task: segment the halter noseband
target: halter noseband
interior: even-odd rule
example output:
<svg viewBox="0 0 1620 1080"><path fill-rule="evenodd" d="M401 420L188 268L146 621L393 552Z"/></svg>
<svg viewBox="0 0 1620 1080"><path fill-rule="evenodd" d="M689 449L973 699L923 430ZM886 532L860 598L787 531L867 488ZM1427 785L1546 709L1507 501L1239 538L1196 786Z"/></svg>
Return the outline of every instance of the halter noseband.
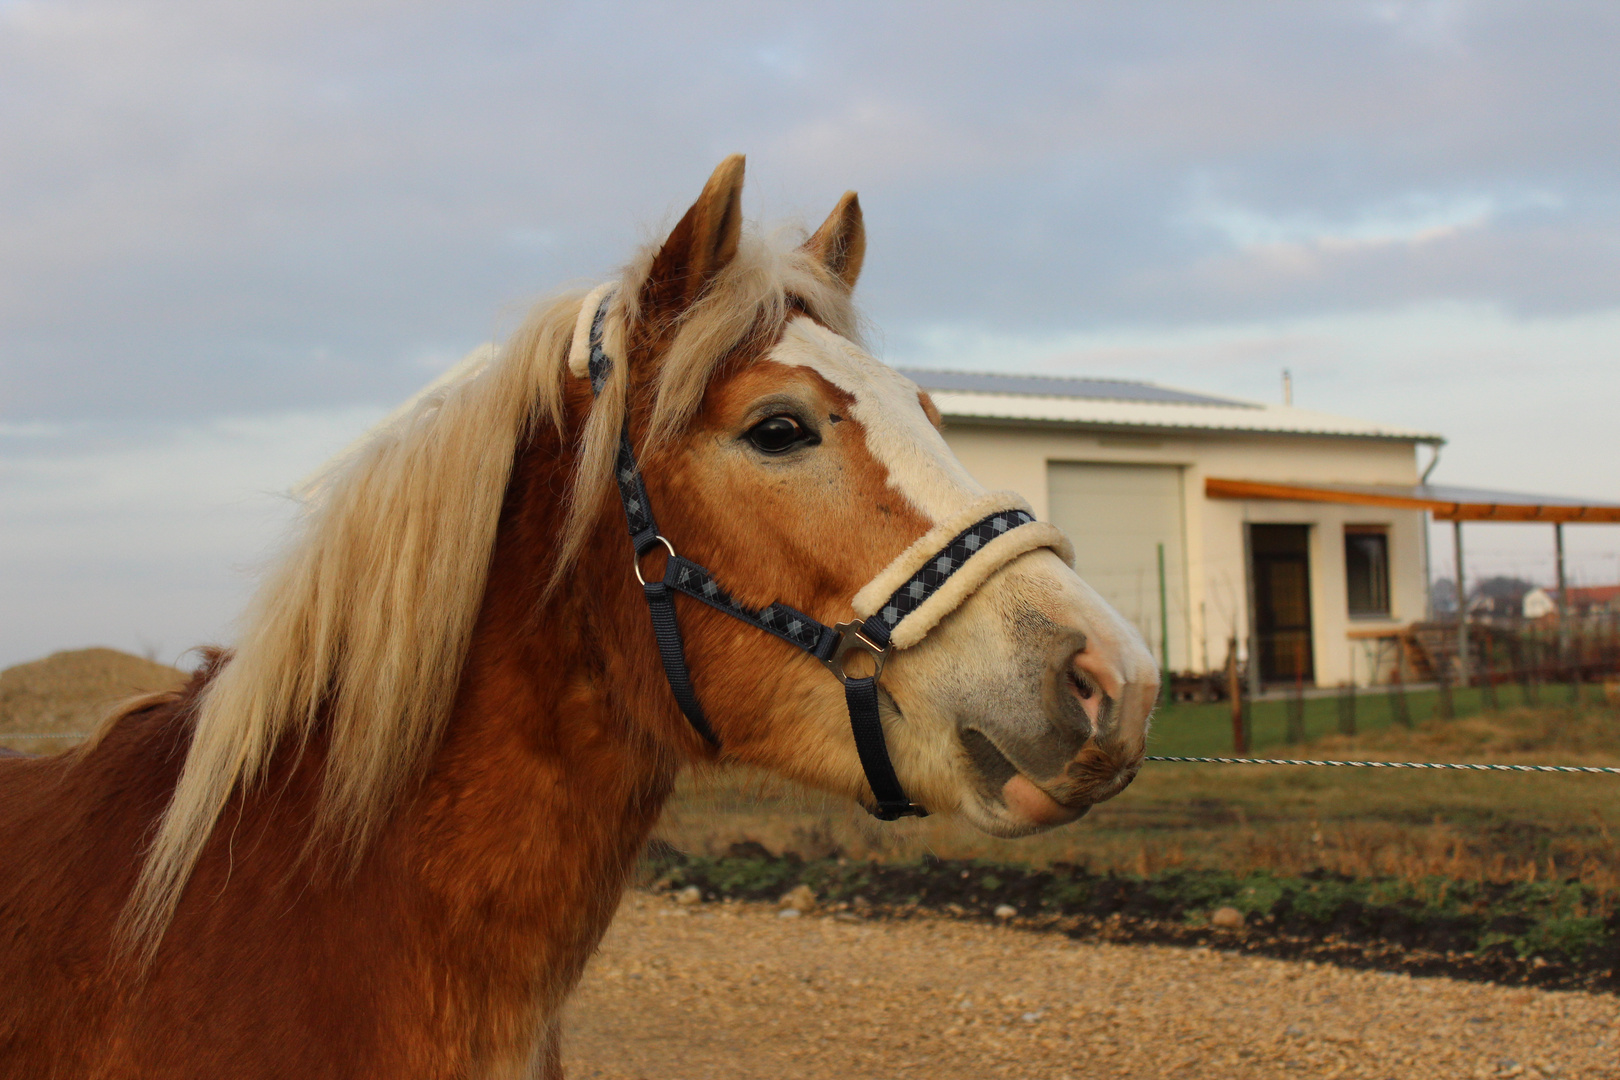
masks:
<svg viewBox="0 0 1620 1080"><path fill-rule="evenodd" d="M721 745L692 688L672 595L681 592L804 650L828 668L843 684L856 749L875 800L874 817L887 821L906 816L927 816L928 810L908 800L890 759L879 713L878 681L899 624L937 594L968 560L1014 529L1051 530L1037 534L1045 543L1029 542L1022 550L1051 545L1065 555L1066 541L1050 526L1042 526L1025 507L1001 508L973 522L923 559L912 559L919 567L868 617L830 627L778 601L756 611L734 600L706 569L678 555L670 541L659 533L630 437L627 414L621 433L615 466L616 480L634 550L634 571L644 590L664 670L678 705L696 731L716 749ZM589 327L588 369L593 395L601 395L613 363L603 347L603 328L612 294L608 291L596 306ZM642 558L661 545L669 553L662 579L648 582L642 574ZM852 653L870 656L874 669L869 676L852 677L844 665ZM1011 557L1008 547L1002 546L1002 562Z"/></svg>

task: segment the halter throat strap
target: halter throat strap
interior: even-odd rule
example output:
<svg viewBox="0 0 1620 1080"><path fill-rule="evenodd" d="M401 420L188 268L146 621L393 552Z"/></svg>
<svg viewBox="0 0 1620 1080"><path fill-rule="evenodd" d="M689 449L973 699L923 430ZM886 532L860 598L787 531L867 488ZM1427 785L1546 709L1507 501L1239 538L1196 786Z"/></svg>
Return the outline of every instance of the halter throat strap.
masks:
<svg viewBox="0 0 1620 1080"><path fill-rule="evenodd" d="M635 557L635 573L643 588L666 677L678 706L696 732L715 749L721 745L692 687L674 602L677 591L792 644L819 660L844 684L853 740L874 800L873 815L885 821L907 816L927 816L928 811L907 798L889 756L882 725L878 681L892 644L892 631L907 614L921 608L987 542L1036 520L1023 508L1000 509L976 521L952 537L866 618L831 627L779 601L756 610L735 601L707 569L678 555L673 544L660 533L631 440L626 415L617 450L615 477ZM589 324L588 373L594 395L601 395L613 363L603 347L603 330L611 295L602 295ZM668 554L662 578L648 582L641 572L641 559L662 545ZM870 675L852 676L846 668L853 653L868 656L874 669Z"/></svg>

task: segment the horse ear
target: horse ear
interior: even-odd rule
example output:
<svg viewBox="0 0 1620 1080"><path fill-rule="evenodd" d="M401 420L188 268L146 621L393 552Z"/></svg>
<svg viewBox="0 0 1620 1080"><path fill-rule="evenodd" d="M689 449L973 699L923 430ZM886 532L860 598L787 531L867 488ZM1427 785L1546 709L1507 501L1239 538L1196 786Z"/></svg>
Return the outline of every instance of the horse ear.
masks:
<svg viewBox="0 0 1620 1080"><path fill-rule="evenodd" d="M854 288L863 264L866 246L863 217L856 192L850 191L844 194L828 218L804 244L803 248L821 262L850 289Z"/></svg>
<svg viewBox="0 0 1620 1080"><path fill-rule="evenodd" d="M715 169L699 197L670 233L655 257L643 287L640 306L644 317L676 317L699 298L708 283L730 263L737 253L742 225L741 194L743 185L745 158L741 154L728 157Z"/></svg>

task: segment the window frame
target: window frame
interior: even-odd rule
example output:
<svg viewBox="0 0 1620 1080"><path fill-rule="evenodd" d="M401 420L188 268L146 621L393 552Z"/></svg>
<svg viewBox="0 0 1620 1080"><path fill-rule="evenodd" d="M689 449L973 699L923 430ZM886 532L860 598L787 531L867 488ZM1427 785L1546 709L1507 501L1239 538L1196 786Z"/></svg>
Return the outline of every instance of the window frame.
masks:
<svg viewBox="0 0 1620 1080"><path fill-rule="evenodd" d="M1343 529L1346 596L1346 610L1350 620L1365 621L1389 620L1393 618L1392 573L1388 524L1346 524ZM1357 537L1376 537L1381 542L1382 556L1381 568L1369 560L1352 560L1352 550ZM1382 607L1356 607L1356 587L1354 565L1365 566L1368 577L1365 586L1367 594L1376 600L1381 590ZM1380 568L1382 581L1378 580Z"/></svg>

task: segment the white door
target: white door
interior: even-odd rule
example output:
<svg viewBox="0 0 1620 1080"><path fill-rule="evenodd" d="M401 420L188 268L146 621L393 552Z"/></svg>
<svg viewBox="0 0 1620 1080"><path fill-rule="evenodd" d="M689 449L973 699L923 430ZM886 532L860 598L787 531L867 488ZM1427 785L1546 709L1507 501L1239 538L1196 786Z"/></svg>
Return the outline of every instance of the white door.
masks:
<svg viewBox="0 0 1620 1080"><path fill-rule="evenodd" d="M1163 544L1171 667L1177 670L1191 669L1184 536L1183 469L1178 466L1069 462L1051 462L1048 466L1050 520L1067 533L1075 547L1077 573L1142 632L1156 658L1162 662L1158 549Z"/></svg>

